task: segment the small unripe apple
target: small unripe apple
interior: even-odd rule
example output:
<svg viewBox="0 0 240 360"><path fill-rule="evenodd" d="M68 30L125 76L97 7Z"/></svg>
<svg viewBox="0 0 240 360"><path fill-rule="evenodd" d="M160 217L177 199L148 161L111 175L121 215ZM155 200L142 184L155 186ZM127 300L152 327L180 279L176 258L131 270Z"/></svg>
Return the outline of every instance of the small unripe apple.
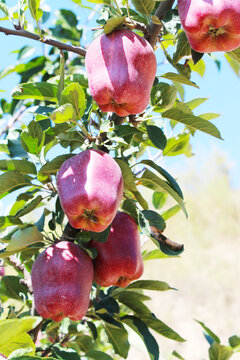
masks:
<svg viewBox="0 0 240 360"><path fill-rule="evenodd" d="M122 117L143 112L146 108L148 104L151 90L156 72L156 58L153 50L150 44L142 37L130 30L122 29L113 32L107 35L105 34L98 37L92 42L87 50L85 61L89 84L89 89L92 96L97 103L100 109L105 112L113 112Z"/></svg>
<svg viewBox="0 0 240 360"><path fill-rule="evenodd" d="M77 245L71 242L65 241L61 241L49 247L38 256L32 268L31 275L34 299L36 309L42 318L50 318L55 321L60 321L64 318L67 317L74 321L81 320L88 310L90 293L93 279L93 266L91 258Z"/></svg>
<svg viewBox="0 0 240 360"><path fill-rule="evenodd" d="M196 52L206 53L218 51L230 51L240 47L240 0L178 0L178 10L181 23L191 46Z"/></svg>
<svg viewBox="0 0 240 360"><path fill-rule="evenodd" d="M141 248L140 237L137 225L133 218L125 212L118 212L112 223L112 224L108 238L106 242L102 243L92 240L89 245L92 248L97 249L98 255L93 261L94 271L94 281L98 284L105 287L113 285L121 287L125 287L132 281L141 277L143 270L143 261L141 253Z"/></svg>
<svg viewBox="0 0 240 360"><path fill-rule="evenodd" d="M116 213L123 196L123 179L121 169L114 159L108 154L99 150L90 149L84 151L79 154L72 157L64 162L60 168L57 179L57 184L59 197L63 210L67 216L72 227L89 231L100 232L104 231L111 223Z"/></svg>

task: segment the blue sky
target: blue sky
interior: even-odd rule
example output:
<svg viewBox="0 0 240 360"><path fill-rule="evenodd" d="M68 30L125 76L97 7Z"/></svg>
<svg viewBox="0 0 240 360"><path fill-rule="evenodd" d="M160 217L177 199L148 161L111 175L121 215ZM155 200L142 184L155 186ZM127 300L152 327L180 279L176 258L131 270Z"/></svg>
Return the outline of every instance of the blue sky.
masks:
<svg viewBox="0 0 240 360"><path fill-rule="evenodd" d="M209 98L205 103L195 110L195 114L207 112L219 113L221 116L212 121L219 129L224 140L222 141L214 138L206 134L197 131L192 142L193 150L195 154L194 161L204 162L214 148L217 148L225 154L232 167L230 172L232 184L236 187L240 187L240 147L239 143L240 125L240 80L234 73L220 52L215 54L222 61L221 66L221 71L218 70L216 65L207 55L203 56L206 61L206 71L203 79L198 74L193 73L192 80L197 83L200 89L196 89L192 87L186 86L186 101L198 97L205 97ZM39 50L35 54L41 54L41 45L31 40L26 39L13 36L6 36L0 32L1 46L1 50L0 71L16 61L16 54L10 52L21 48L23 45L37 46ZM57 2L47 1L52 8L60 8L73 9L86 24L86 16L87 12L69 0L58 0ZM9 98L12 88L17 84L18 76L14 74L0 80L0 89L7 92L1 93L3 97ZM182 163L184 167L187 162L181 155L175 159L170 157L165 160L166 165L172 167L177 161L178 165ZM1 22L1 26L11 27L10 22ZM15 5L16 1L6 1L11 6ZM156 55L162 57L161 50L158 49ZM90 26L95 26L95 22L91 22ZM172 67L166 71L175 71ZM164 65L164 72L167 70ZM161 73L161 67L159 69Z"/></svg>

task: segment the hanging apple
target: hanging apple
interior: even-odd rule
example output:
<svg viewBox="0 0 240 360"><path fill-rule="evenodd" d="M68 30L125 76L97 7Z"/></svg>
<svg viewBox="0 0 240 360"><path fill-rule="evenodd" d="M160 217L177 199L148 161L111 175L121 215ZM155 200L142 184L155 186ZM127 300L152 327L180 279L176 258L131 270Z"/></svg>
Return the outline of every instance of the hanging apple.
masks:
<svg viewBox="0 0 240 360"><path fill-rule="evenodd" d="M178 9L180 20L185 31L187 37L191 46L196 52L207 53L218 51L230 51L240 47L240 0L178 0Z"/></svg>
<svg viewBox="0 0 240 360"><path fill-rule="evenodd" d="M141 277L143 270L143 262L141 252L141 248L140 237L137 225L133 218L125 212L118 212L113 221L107 241L103 243L93 240L91 241L89 246L96 249L98 253L97 257L93 260L94 270L94 279L97 284L106 287L113 285L121 287L125 287L132 281Z"/></svg>
<svg viewBox="0 0 240 360"><path fill-rule="evenodd" d="M60 168L57 179L57 184L59 197L63 210L67 216L72 227L89 231L100 232L104 231L111 223L116 214L118 208L123 196L123 179L120 167L110 155L100 150L88 149L72 157L64 162Z"/></svg>
<svg viewBox="0 0 240 360"><path fill-rule="evenodd" d="M126 29L122 29L113 32L107 35L105 34L98 37L91 43L87 51L85 61L88 76L90 93L102 111L107 112L113 112L122 117L132 114L137 114L143 112L146 108L149 102L150 93L156 73L156 60L154 52L150 44L142 37L130 30Z"/></svg>
<svg viewBox="0 0 240 360"><path fill-rule="evenodd" d="M77 245L71 242L61 241L49 247L38 256L32 268L31 275L35 306L40 316L44 318L50 318L55 321L60 321L64 318L67 317L74 321L80 320L87 312L89 304L89 300L93 277L93 267L91 258Z"/></svg>

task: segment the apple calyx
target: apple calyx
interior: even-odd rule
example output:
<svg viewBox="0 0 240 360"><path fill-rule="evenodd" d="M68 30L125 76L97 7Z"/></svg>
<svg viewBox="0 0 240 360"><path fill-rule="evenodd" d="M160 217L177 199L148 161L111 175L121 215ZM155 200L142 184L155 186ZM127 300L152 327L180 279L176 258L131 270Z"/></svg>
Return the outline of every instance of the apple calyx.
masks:
<svg viewBox="0 0 240 360"><path fill-rule="evenodd" d="M220 35L224 35L222 34L226 33L226 29L225 31L224 26L222 27L217 28L211 25L209 27L208 34L212 36L212 37L216 37Z"/></svg>

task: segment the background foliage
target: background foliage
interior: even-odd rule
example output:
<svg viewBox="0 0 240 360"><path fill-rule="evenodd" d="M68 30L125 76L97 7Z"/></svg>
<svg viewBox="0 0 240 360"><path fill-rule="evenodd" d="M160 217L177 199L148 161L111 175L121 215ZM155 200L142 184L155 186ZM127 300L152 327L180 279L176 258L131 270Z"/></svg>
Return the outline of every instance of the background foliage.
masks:
<svg viewBox="0 0 240 360"><path fill-rule="evenodd" d="M128 337L129 329L133 330L144 342L149 358L158 360L162 336L168 338L173 350L175 346L172 340L181 343L185 341L182 335L159 319L145 303L155 291L169 291L173 299L177 297L172 284L153 278L136 281L124 289L114 288L100 289L93 285L92 296L93 303L83 321L76 323L66 319L59 323L43 320L33 312L30 273L33 262L38 253L57 238L64 238L66 221L56 192L55 177L64 160L86 148L99 148L110 152L123 171L125 199L121 209L131 214L138 223L145 245L142 253L146 264L150 260L160 262L169 257L173 261L183 252L183 246L167 239L168 221L174 221L179 210L187 217L184 195L175 179L175 174L171 174L162 165L162 158L182 155L192 157L191 143L200 131L221 140L221 134L212 121L219 115L211 112L195 116L196 108L205 102L206 98L195 98L185 102L185 87L199 87L191 79L192 71L204 76L205 64L204 58L192 52L180 24L175 5L165 14L161 24L157 15L162 2L135 0L131 2L74 1L78 6L76 13L66 9L59 9L50 22L50 8L36 0L19 0L13 7L1 0L0 7L3 21L8 20L8 28L0 28L3 33L27 37L33 40L34 45L15 50L18 61L0 72L0 79L14 73L19 74L19 82L12 90L11 99L1 98L0 159L0 198L8 204L8 211L0 216L1 239L3 246L0 256L8 270L1 280L0 292L2 305L0 352L3 356L14 359L36 359L50 355L49 359L104 359L127 358L130 347ZM100 111L88 93L88 83L84 67L85 49L94 37L103 32L107 33L123 23L135 27L139 34L148 27L161 27L161 37L155 46L159 67L151 94L150 105L141 117L131 116L123 121ZM240 339L236 336L230 338L228 346L222 345L220 339L207 326L200 322L209 343L209 360L230 358L240 347ZM239 75L239 49L224 55L232 68ZM81 11L87 7L89 17L94 16L94 32L88 31L81 18ZM34 40L43 42L43 50L36 54ZM169 71L161 72L161 61L169 62ZM86 234L76 235L76 241L81 245ZM171 356L182 359L178 352L174 351ZM156 39L150 36L149 41L155 45ZM205 54L218 64L213 56ZM161 338L155 341L159 333Z"/></svg>

